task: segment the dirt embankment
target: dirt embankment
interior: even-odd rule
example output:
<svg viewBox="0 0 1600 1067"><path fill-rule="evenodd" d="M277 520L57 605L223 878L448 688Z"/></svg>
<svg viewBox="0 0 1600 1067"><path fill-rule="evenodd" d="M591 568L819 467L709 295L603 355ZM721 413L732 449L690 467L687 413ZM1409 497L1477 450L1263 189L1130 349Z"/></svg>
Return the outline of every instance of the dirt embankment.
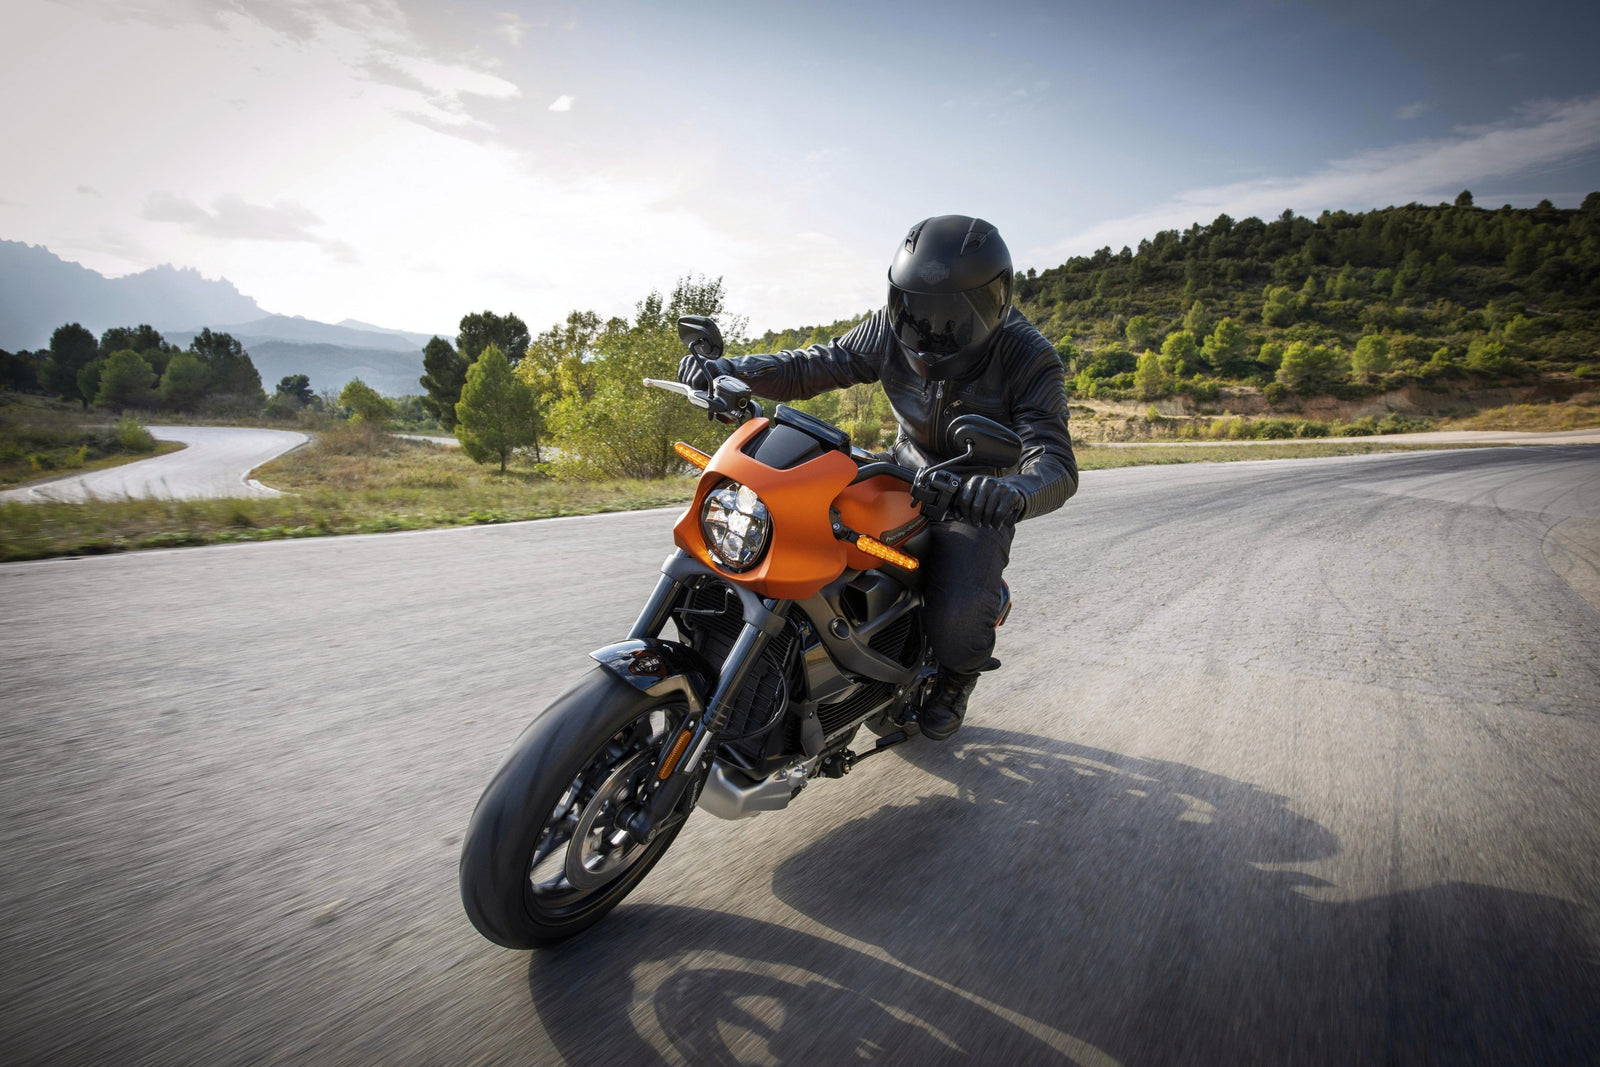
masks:
<svg viewBox="0 0 1600 1067"><path fill-rule="evenodd" d="M1273 405L1258 387L1224 387L1217 399L1199 402L1185 395L1154 401L1072 400L1070 410L1074 438L1086 441L1122 441L1176 439L1218 417L1285 418L1330 423L1346 423L1365 418L1380 418L1390 413L1429 420L1460 419L1519 405L1540 405L1557 409L1572 405L1593 406L1600 403L1600 388L1593 381L1569 380L1490 388L1434 390L1415 385L1368 397L1342 399L1330 396L1288 397ZM1567 429L1566 421L1557 419L1547 429Z"/></svg>

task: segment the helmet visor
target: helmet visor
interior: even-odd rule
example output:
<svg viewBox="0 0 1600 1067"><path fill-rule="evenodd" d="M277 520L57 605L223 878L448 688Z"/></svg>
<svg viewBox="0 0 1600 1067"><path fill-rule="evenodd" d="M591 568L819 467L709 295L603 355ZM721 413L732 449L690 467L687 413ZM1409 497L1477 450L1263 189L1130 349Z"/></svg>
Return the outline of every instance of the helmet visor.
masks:
<svg viewBox="0 0 1600 1067"><path fill-rule="evenodd" d="M888 306L891 326L902 345L930 362L955 354L975 342L984 340L999 324L1009 297L1009 276L1002 274L984 285L958 293L926 293L906 290L890 282Z"/></svg>

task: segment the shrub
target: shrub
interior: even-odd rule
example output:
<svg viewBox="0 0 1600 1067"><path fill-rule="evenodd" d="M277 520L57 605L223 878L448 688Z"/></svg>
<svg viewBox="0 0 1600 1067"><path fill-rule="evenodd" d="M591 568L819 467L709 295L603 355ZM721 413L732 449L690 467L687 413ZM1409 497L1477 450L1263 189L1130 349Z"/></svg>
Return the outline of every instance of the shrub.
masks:
<svg viewBox="0 0 1600 1067"><path fill-rule="evenodd" d="M129 453L152 453L156 447L156 441L147 429L136 420L124 417L115 424L113 432L118 447Z"/></svg>

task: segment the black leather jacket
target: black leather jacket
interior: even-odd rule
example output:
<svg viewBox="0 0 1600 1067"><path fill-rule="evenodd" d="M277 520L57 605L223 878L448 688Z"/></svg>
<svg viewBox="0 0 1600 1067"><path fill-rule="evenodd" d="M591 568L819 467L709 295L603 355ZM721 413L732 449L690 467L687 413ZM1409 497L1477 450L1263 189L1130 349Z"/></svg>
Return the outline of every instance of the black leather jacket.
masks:
<svg viewBox="0 0 1600 1067"><path fill-rule="evenodd" d="M904 465L918 468L950 456L946 433L951 419L969 413L984 415L1011 427L1023 440L1024 452L1018 469L998 472L1025 494L1024 519L1057 510L1077 489L1078 473L1068 428L1063 366L1052 346L1016 309L1011 307L990 345L988 357L966 378L944 382L926 381L913 372L888 327L887 311L882 308L841 338L807 348L730 358L724 361L757 395L782 401L797 400L858 383L881 382L892 405L900 431L892 453Z"/></svg>

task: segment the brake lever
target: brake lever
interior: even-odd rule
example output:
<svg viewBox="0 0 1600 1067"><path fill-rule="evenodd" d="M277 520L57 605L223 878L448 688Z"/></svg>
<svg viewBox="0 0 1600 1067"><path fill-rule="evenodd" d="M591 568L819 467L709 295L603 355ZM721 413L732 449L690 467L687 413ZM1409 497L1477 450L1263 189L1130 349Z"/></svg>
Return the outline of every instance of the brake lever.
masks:
<svg viewBox="0 0 1600 1067"><path fill-rule="evenodd" d="M643 384L679 394L683 396L697 407L710 410L712 402L710 395L677 381L643 378Z"/></svg>

